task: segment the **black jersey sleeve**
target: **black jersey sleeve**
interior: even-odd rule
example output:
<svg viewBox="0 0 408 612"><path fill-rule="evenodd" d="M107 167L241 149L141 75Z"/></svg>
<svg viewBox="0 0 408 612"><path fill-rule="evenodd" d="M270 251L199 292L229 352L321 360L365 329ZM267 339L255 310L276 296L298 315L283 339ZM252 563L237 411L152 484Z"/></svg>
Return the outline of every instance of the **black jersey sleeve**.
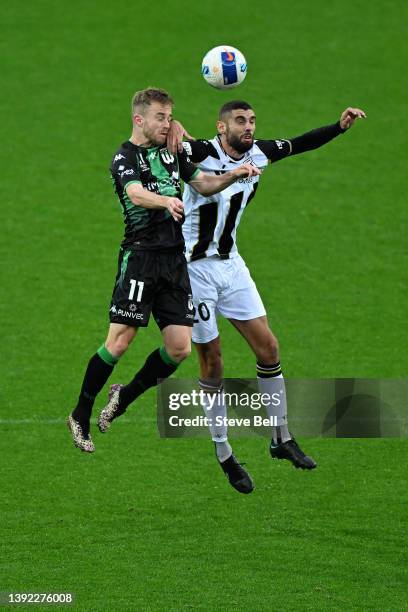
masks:
<svg viewBox="0 0 408 612"><path fill-rule="evenodd" d="M194 140L196 141L183 142L183 147L187 154L190 158L193 163L198 163L210 156L219 159L219 156L217 151L211 142L207 140Z"/></svg>
<svg viewBox="0 0 408 612"><path fill-rule="evenodd" d="M183 150L182 153L178 153L178 158L180 178L187 183L191 181L200 171L192 162L192 161L185 150Z"/></svg>
<svg viewBox="0 0 408 612"><path fill-rule="evenodd" d="M291 152L291 143L287 140L256 140L255 144L257 145L264 154L271 162L275 162L288 156Z"/></svg>
<svg viewBox="0 0 408 612"><path fill-rule="evenodd" d="M337 123L315 129L294 138L278 140L257 140L256 144L271 162L275 162L290 155L294 155L318 148L322 146L340 134L346 131L341 128L339 121Z"/></svg>
<svg viewBox="0 0 408 612"><path fill-rule="evenodd" d="M292 146L291 155L295 155L301 153L318 148L331 140L337 136L345 132L340 126L339 120L337 123L315 129L300 136L290 139L291 145Z"/></svg>
<svg viewBox="0 0 408 612"><path fill-rule="evenodd" d="M113 158L110 169L113 179L124 189L130 182L141 182L140 177L140 173L137 161L134 155L132 160L128 151L122 149Z"/></svg>

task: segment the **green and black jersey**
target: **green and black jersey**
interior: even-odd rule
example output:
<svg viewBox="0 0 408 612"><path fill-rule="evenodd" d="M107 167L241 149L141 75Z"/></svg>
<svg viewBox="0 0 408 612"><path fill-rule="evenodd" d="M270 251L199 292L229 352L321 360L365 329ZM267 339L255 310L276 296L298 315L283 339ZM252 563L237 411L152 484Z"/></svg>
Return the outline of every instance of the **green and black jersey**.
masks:
<svg viewBox="0 0 408 612"><path fill-rule="evenodd" d="M181 198L181 188L180 179L188 183L199 171L190 160L185 152L174 156L164 147L159 146L150 148L140 147L128 141L123 143L113 158L110 169L115 190L122 206L125 224L125 236L121 246L133 250L184 251L184 241L180 223L176 222L166 209L147 209L133 204L127 195L126 187L133 183L139 183L147 190L161 195Z"/></svg>

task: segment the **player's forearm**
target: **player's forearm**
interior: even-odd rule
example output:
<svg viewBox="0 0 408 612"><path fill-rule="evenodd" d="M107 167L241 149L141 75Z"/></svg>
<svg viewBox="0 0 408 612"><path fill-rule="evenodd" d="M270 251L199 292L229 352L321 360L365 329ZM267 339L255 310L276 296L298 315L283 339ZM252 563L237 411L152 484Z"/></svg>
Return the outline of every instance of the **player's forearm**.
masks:
<svg viewBox="0 0 408 612"><path fill-rule="evenodd" d="M211 175L202 173L199 178L192 183L194 188L202 195L206 196L210 196L214 194L218 193L232 184L240 177L232 171L225 173L221 175Z"/></svg>
<svg viewBox="0 0 408 612"><path fill-rule="evenodd" d="M345 131L340 126L340 122L319 128L306 133L300 136L290 139L291 145L291 155L295 155L301 153L321 147Z"/></svg>
<svg viewBox="0 0 408 612"><path fill-rule="evenodd" d="M144 208L151 209L158 209L167 208L166 197L155 193L148 190L144 188L141 185L131 184L127 190L127 194L129 198L134 205L140 206Z"/></svg>

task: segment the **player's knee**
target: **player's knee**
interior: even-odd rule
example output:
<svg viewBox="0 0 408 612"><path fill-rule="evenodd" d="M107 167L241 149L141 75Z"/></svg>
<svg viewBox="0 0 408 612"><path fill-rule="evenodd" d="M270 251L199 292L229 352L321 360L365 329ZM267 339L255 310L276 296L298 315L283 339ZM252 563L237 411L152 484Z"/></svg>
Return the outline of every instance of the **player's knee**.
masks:
<svg viewBox="0 0 408 612"><path fill-rule="evenodd" d="M180 342L170 347L166 347L167 352L172 359L179 363L188 357L191 353L191 344L190 340L184 342Z"/></svg>
<svg viewBox="0 0 408 612"><path fill-rule="evenodd" d="M265 338L265 340L259 348L257 352L257 359L262 363L269 364L273 364L279 362L279 346L277 338L271 333Z"/></svg>
<svg viewBox="0 0 408 612"><path fill-rule="evenodd" d="M107 349L113 356L118 357L122 356L126 351L129 347L130 341L126 336L118 336L117 338L106 341L105 345Z"/></svg>
<svg viewBox="0 0 408 612"><path fill-rule="evenodd" d="M190 342L178 350L178 356L176 360L180 362L189 357L191 353L191 342Z"/></svg>

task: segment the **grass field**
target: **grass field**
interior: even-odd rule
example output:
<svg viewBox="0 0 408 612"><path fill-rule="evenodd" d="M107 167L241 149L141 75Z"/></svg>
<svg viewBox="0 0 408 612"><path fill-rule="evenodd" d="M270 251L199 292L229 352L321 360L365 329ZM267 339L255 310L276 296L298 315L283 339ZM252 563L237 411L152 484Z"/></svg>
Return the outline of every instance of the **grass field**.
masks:
<svg viewBox="0 0 408 612"><path fill-rule="evenodd" d="M301 440L320 465L308 475L269 460L266 440L246 439L236 441L237 456L246 463L258 487L250 497L240 496L227 485L207 440L160 440L157 435L154 390L147 393L130 414L106 436L95 435L97 453L86 457L73 448L63 420L76 399L87 360L104 339L107 313L123 226L107 170L112 154L130 134L129 105L133 91L151 85L166 87L176 99L176 115L196 137L212 137L218 106L236 96L252 102L258 117L257 135L263 138L290 137L336 120L348 105L363 107L368 118L324 148L278 164L263 174L262 184L239 229L239 245L263 297L273 329L279 338L285 374L294 377L405 377L408 357L403 338L407 309L406 128L407 5L403 2L277 2L170 3L151 4L38 0L16 1L0 6L1 126L2 291L0 295L3 335L0 423L2 455L0 591L74 591L77 610L329 610L405 610L407 606L406 440L311 439ZM207 87L200 75L200 59L210 47L224 43L235 45L245 53L250 68L245 82L236 92L220 92ZM254 377L254 364L246 346L226 322L220 322L227 377ZM143 333L117 368L114 381L127 381L161 338L154 324ZM193 378L198 371L195 355L179 369L178 377Z"/></svg>

